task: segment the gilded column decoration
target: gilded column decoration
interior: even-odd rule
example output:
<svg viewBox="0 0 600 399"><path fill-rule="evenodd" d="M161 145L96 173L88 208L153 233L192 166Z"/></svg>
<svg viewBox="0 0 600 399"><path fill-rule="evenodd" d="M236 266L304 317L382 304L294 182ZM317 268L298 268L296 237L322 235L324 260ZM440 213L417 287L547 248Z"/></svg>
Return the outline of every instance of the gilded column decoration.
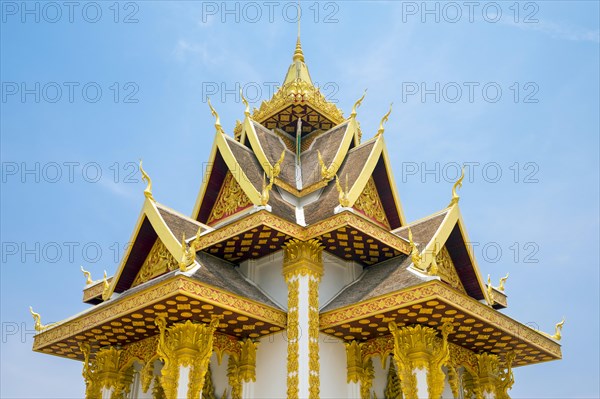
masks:
<svg viewBox="0 0 600 399"><path fill-rule="evenodd" d="M299 346L298 342L299 332L298 314L299 294L299 283L298 279L291 279L287 279L288 293L288 309L287 332L287 339L288 343L287 352L287 399L298 399L298 389L299 379L298 375L299 363L298 352Z"/></svg>
<svg viewBox="0 0 600 399"><path fill-rule="evenodd" d="M318 399L320 387L319 360L319 314L318 287L323 273L322 254L322 247L318 240L303 241L295 239L289 241L283 246L284 250L283 273L288 286L288 324L287 328L288 340L288 376L287 395L288 399L298 398L299 370L299 312L300 278L305 276L308 280L308 309L301 309L308 312L309 325L307 327L308 332L309 378L308 382L310 399Z"/></svg>
<svg viewBox="0 0 600 399"><path fill-rule="evenodd" d="M176 399L180 367L190 367L187 399L198 398L203 387L204 381L213 347L214 332L219 322L217 318L213 319L210 324L195 324L188 320L184 323L176 324L167 329L164 317L158 317L155 321L160 331L157 353L159 357L164 363L161 373L161 381L166 399Z"/></svg>
<svg viewBox="0 0 600 399"><path fill-rule="evenodd" d="M347 382L349 383L353 382L356 383L360 382L360 377L363 371L362 356L362 345L355 340L345 344L346 348L347 362Z"/></svg>
<svg viewBox="0 0 600 399"><path fill-rule="evenodd" d="M442 368L448 361L450 357L449 345L447 339L448 335L452 332L452 324L447 322L442 327L442 338L441 343L437 338L435 329L418 325L402 328L398 328L395 323L391 321L389 328L394 338L394 358L398 366L398 372L404 396L408 399L417 399L417 382L414 370L423 368L427 370L428 398L433 399L440 399L443 389L445 376Z"/></svg>
<svg viewBox="0 0 600 399"><path fill-rule="evenodd" d="M239 210L252 205L252 203L234 177L232 173L229 170L226 174L225 178L210 215L207 221L207 224L220 220L235 213Z"/></svg>
<svg viewBox="0 0 600 399"><path fill-rule="evenodd" d="M496 386L499 375L499 360L497 355L486 353L476 354L478 362L478 370L479 370L476 382L483 394L487 392L496 395Z"/></svg>
<svg viewBox="0 0 600 399"><path fill-rule="evenodd" d="M401 385L396 368L394 364L394 361L390 359L390 365L388 371L386 384L384 394L384 399L402 399L402 392Z"/></svg>
<svg viewBox="0 0 600 399"><path fill-rule="evenodd" d="M390 229L389 221L388 221L373 178L370 177L365 187L353 206L356 209L360 211L370 218L387 228Z"/></svg>
<svg viewBox="0 0 600 399"><path fill-rule="evenodd" d="M244 382L256 382L256 351L258 344L250 339L247 339L239 342L239 352L230 354L228 362L227 375L231 391L232 399L241 399L242 395L242 387Z"/></svg>
<svg viewBox="0 0 600 399"><path fill-rule="evenodd" d="M228 382L231 389L231 399L242 399L242 383L240 375L239 366L239 356L233 355L229 356L227 371Z"/></svg>
<svg viewBox="0 0 600 399"><path fill-rule="evenodd" d="M204 385L202 391L202 399L216 399L213 382L212 379L212 373L211 368L209 362L206 372L204 380Z"/></svg>
<svg viewBox="0 0 600 399"><path fill-rule="evenodd" d="M353 339L350 343L346 343L347 367L347 382L361 383L360 384L361 399L370 399L371 395L370 394L374 378L374 370L371 356L364 356L362 350L363 344Z"/></svg>
<svg viewBox="0 0 600 399"><path fill-rule="evenodd" d="M510 399L510 396L508 394L508 390L512 389L514 382L514 378L512 370L512 364L516 356L515 352L509 352L505 357L505 362L506 370L500 370L498 380L496 386L496 399Z"/></svg>
<svg viewBox="0 0 600 399"><path fill-rule="evenodd" d="M160 239L157 239L141 267L132 285L134 287L162 274L169 272L178 268L178 263L165 246Z"/></svg>
<svg viewBox="0 0 600 399"><path fill-rule="evenodd" d="M444 281L461 292L466 293L466 291L456 271L454 264L446 247L447 246L443 246L441 250L436 255L434 264L437 266L435 272L432 271L432 273L438 275ZM432 266L430 269L434 267Z"/></svg>
<svg viewBox="0 0 600 399"><path fill-rule="evenodd" d="M112 347L100 349L96 354L94 359L90 361L90 346L86 343L81 343L80 348L84 356L83 369L82 375L84 378L86 386L86 399L101 399L103 389L112 389L115 393L119 387L120 377L119 368L120 358L122 351Z"/></svg>
<svg viewBox="0 0 600 399"><path fill-rule="evenodd" d="M460 397L460 383L458 374L455 366L451 364L447 364L448 376L448 381L451 388L452 392L454 398L457 399Z"/></svg>

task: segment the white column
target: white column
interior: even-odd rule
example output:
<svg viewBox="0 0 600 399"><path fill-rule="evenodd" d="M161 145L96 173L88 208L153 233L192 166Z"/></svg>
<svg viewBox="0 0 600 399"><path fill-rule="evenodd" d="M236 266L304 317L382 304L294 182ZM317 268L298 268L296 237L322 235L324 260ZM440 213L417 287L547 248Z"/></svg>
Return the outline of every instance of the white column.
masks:
<svg viewBox="0 0 600 399"><path fill-rule="evenodd" d="M180 366L178 383L177 390L177 399L187 399L188 385L189 381L189 377L190 367Z"/></svg>
<svg viewBox="0 0 600 399"><path fill-rule="evenodd" d="M427 399L428 397L427 369L423 368L415 369L413 371L416 377L417 383L417 395L419 399Z"/></svg>

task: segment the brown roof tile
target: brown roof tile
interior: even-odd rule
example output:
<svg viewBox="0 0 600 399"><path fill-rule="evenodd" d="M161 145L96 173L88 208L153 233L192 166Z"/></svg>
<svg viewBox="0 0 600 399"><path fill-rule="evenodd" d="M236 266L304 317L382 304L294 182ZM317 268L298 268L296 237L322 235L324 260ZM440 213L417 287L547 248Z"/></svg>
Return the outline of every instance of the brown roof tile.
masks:
<svg viewBox="0 0 600 399"><path fill-rule="evenodd" d="M333 215L335 207L339 205L338 194L336 187L335 180L331 180L324 189L319 199L305 207L305 219L308 224L313 224L328 217ZM351 187L357 179L376 141L370 141L352 149L348 153L338 172L341 185L345 188L346 174L348 177L348 186Z"/></svg>
<svg viewBox="0 0 600 399"><path fill-rule="evenodd" d="M320 311L323 312L334 310L353 304L407 288L408 287L420 284L426 281L406 269L411 263L410 258L404 255L400 256L365 268L364 274L356 281L344 290Z"/></svg>
<svg viewBox="0 0 600 399"><path fill-rule="evenodd" d="M179 240L184 232L186 238L194 237L198 231L200 224L192 219L179 214L173 210L170 209L161 204L156 203L156 206L161 216L173 234Z"/></svg>
<svg viewBox="0 0 600 399"><path fill-rule="evenodd" d="M318 159L318 152L319 150L326 165L329 166L338 150L348 126L347 122L333 128L328 131L321 134L314 140L309 149L301 154L302 175L303 187L307 187L313 184L317 183L321 180L320 167Z"/></svg>
<svg viewBox="0 0 600 399"><path fill-rule="evenodd" d="M279 309L281 308L268 298L265 294L243 277L239 271L237 266L226 261L203 252L196 253L196 261L202 266L190 277L215 287L258 302Z"/></svg>

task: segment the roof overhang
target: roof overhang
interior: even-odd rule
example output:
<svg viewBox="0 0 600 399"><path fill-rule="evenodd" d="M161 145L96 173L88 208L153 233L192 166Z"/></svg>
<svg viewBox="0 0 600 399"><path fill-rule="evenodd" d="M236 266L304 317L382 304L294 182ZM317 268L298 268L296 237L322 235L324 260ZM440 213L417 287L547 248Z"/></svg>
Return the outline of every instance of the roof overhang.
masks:
<svg viewBox="0 0 600 399"><path fill-rule="evenodd" d="M178 272L160 282L142 285L133 292L112 299L64 321L57 323L35 335L33 349L39 352L70 358L83 359L78 343L91 341L92 352L109 345L124 346L157 335L158 329L153 322L158 315L164 316L170 324L190 320L196 322L209 323L213 317L220 317L220 323L217 328L218 332L238 339L247 338L257 338L280 331L285 328L287 317L285 312L246 298L241 297L192 279Z"/></svg>
<svg viewBox="0 0 600 399"><path fill-rule="evenodd" d="M325 246L325 250L345 260L351 260L370 265L403 254L410 254L409 242L395 235L360 215L349 211L344 211L307 227L303 227L274 215L267 211L261 210L230 223L215 230L204 233L196 240L196 248L231 262L239 262L249 259L256 259L281 249L281 245L291 238L302 240L319 239ZM359 248L362 244L365 248Z"/></svg>
<svg viewBox="0 0 600 399"><path fill-rule="evenodd" d="M449 342L476 353L489 352L503 357L512 350L516 355L514 365L519 366L560 359L562 357L560 345L555 341L526 325L520 323L484 304L475 300L439 281L434 280L407 289L323 313L320 317L320 331L347 341L358 339L364 341L389 336L388 324L393 321L399 326L419 324L437 328L447 321L452 322L456 330L448 336Z"/></svg>

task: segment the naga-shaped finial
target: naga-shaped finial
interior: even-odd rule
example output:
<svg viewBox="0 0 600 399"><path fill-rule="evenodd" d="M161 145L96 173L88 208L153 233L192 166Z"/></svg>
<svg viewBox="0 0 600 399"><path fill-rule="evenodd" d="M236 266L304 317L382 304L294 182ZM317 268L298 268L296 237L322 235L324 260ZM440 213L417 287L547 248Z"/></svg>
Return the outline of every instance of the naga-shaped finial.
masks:
<svg viewBox="0 0 600 399"><path fill-rule="evenodd" d="M550 337L554 339L560 341L562 337L562 336L561 332L565 322L565 318L563 317L562 321L556 324L555 327L555 334Z"/></svg>
<svg viewBox="0 0 600 399"><path fill-rule="evenodd" d="M144 196L150 200L155 201L153 197L152 190L152 182L149 176L143 168L142 165L142 161L140 158L139 165L140 172L142 176L142 180L146 182L147 184L146 188L144 190Z"/></svg>
<svg viewBox="0 0 600 399"><path fill-rule="evenodd" d="M462 187L462 183L465 175L464 170L464 166L461 170L461 175L458 179L454 184L452 190L452 197L451 201L448 206L449 207L453 206L457 204L458 204L460 198L457 192L457 190L461 188Z"/></svg>
<svg viewBox="0 0 600 399"><path fill-rule="evenodd" d="M355 118L357 114L357 110L360 106L367 93L367 89L365 89L364 94L354 103L350 116L350 118Z"/></svg>
<svg viewBox="0 0 600 399"><path fill-rule="evenodd" d="M489 303L490 306L494 305L495 302L493 298L493 287L491 283L491 278L490 274L488 274L487 281L487 299Z"/></svg>
<svg viewBox="0 0 600 399"><path fill-rule="evenodd" d="M244 97L242 88L240 88L240 93L241 99L244 105L245 105L245 109L244 113L246 117L250 117L250 109L249 104L246 98Z"/></svg>
<svg viewBox="0 0 600 399"><path fill-rule="evenodd" d="M195 250L195 240L191 242L189 248L186 242L185 233L182 233L181 247L182 249L182 258L179 264L179 270L182 272L186 272L193 263L195 258L196 251Z"/></svg>
<svg viewBox="0 0 600 399"><path fill-rule="evenodd" d="M410 254L412 262L416 268L421 269L421 262L422 258L417 247L417 246L413 240L413 236L412 231L409 227L408 231L408 235L411 252Z"/></svg>
<svg viewBox="0 0 600 399"><path fill-rule="evenodd" d="M508 274L504 277L500 278L499 282L499 286L496 288L500 291L504 292L505 288L505 283L509 276L509 273L506 273Z"/></svg>
<svg viewBox="0 0 600 399"><path fill-rule="evenodd" d="M34 329L38 332L43 331L46 327L41 322L41 317L39 313L34 312L31 306L30 305L29 309L32 316L34 320Z"/></svg>
<svg viewBox="0 0 600 399"><path fill-rule="evenodd" d="M383 116L380 122L379 128L375 136L376 137L377 137L381 136L384 132L385 128L384 129L384 124L387 122L392 111L393 102L392 104L391 102L389 111Z"/></svg>
<svg viewBox="0 0 600 399"><path fill-rule="evenodd" d="M86 279L86 285L89 285L93 283L93 281L91 277L91 273L83 268L83 266L80 266L81 270L81 271L84 275Z"/></svg>
<svg viewBox="0 0 600 399"><path fill-rule="evenodd" d="M110 285L108 282L107 273L108 272L104 271L103 282L103 288L102 297L103 301L108 301L106 300L110 299L111 294L110 289Z"/></svg>
<svg viewBox="0 0 600 399"><path fill-rule="evenodd" d="M317 150L318 158L319 163L321 168L321 176L323 180L327 180L328 181L334 178L335 176L334 170L333 166L329 167L329 168L326 166L321 154L319 150Z"/></svg>
<svg viewBox="0 0 600 399"><path fill-rule="evenodd" d="M336 188L338 192L339 196L338 195L339 205L344 208L349 207L350 203L348 196L348 176L346 173L345 190L342 187L339 181L337 174L335 175L336 183Z"/></svg>
<svg viewBox="0 0 600 399"><path fill-rule="evenodd" d="M272 188L274 181L274 175L272 172L269 180L269 184L266 183L266 175L263 171L263 178L262 189L260 197L260 203L262 207L267 206L268 202L270 198L270 191Z"/></svg>
<svg viewBox="0 0 600 399"><path fill-rule="evenodd" d="M215 119L215 127L217 131L223 134L225 134L220 122L220 118L218 114L212 105L210 101L210 98L207 98L207 102L211 111L211 113Z"/></svg>
<svg viewBox="0 0 600 399"><path fill-rule="evenodd" d="M273 167L271 171L271 173L274 178L278 177L281 172L281 165L285 158L285 149L284 149L281 154L278 160Z"/></svg>

